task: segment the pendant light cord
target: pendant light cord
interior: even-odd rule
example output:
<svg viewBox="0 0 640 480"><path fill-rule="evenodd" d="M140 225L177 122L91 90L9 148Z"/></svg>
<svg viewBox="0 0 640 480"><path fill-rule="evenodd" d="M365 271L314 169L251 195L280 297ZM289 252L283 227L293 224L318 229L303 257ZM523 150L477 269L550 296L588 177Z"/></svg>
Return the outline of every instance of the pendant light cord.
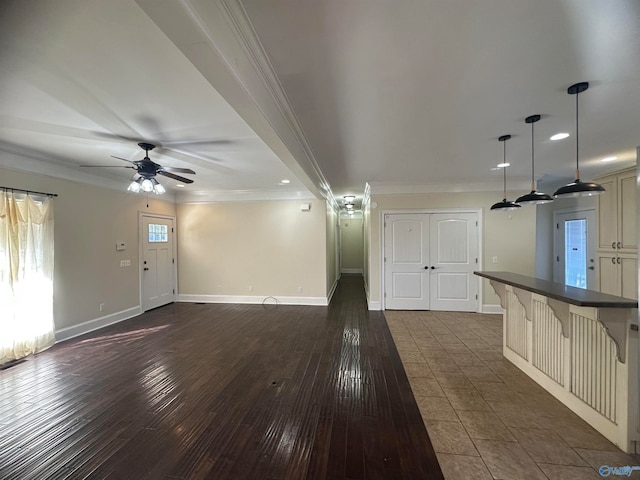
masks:
<svg viewBox="0 0 640 480"><path fill-rule="evenodd" d="M503 182L504 200L506 200L506 169L506 165L503 168ZM503 164L506 164L506 140L504 141L503 142Z"/></svg>
<svg viewBox="0 0 640 480"><path fill-rule="evenodd" d="M531 138L532 161L531 164L531 186L532 190L535 190L535 186L534 159L534 122L531 122L531 127L532 131Z"/></svg>
<svg viewBox="0 0 640 480"><path fill-rule="evenodd" d="M579 124L579 104L578 100L579 96L579 90L576 94L576 179L579 179Z"/></svg>

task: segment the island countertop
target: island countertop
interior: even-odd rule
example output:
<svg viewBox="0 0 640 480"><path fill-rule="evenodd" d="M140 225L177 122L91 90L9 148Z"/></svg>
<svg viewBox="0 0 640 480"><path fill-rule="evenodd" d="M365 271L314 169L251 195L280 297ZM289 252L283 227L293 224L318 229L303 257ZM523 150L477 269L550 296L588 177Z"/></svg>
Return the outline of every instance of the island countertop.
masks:
<svg viewBox="0 0 640 480"><path fill-rule="evenodd" d="M485 278L558 300L574 305L587 307L606 308L638 308L638 301L599 292L569 286L519 274L509 272L493 271L476 271L474 274Z"/></svg>

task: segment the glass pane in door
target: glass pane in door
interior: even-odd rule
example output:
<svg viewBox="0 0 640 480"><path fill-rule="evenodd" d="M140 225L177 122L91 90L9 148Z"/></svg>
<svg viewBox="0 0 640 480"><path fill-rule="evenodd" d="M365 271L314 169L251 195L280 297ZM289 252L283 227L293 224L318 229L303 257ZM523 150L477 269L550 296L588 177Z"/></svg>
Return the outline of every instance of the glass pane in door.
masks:
<svg viewBox="0 0 640 480"><path fill-rule="evenodd" d="M565 285L586 289L587 285L587 223L586 219L578 219L574 220L567 220L565 223Z"/></svg>

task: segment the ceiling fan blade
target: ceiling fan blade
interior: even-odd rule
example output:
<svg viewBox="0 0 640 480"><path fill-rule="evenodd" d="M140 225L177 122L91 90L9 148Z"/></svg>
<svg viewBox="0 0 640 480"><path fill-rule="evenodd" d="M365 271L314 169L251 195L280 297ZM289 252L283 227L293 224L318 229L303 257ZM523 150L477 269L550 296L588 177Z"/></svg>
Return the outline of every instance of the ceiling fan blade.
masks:
<svg viewBox="0 0 640 480"><path fill-rule="evenodd" d="M234 169L228 167L221 164L224 161L213 157L204 157L184 152L171 148L158 148L159 152L163 155L176 159L189 164L204 168L208 170L213 170L223 174L230 174L235 172Z"/></svg>
<svg viewBox="0 0 640 480"><path fill-rule="evenodd" d="M129 166L113 165L80 165L80 167L89 168L124 168L137 169L133 166Z"/></svg>
<svg viewBox="0 0 640 480"><path fill-rule="evenodd" d="M186 168L168 167L164 166L163 165L162 170L168 172L176 173L195 174L196 172L191 169Z"/></svg>
<svg viewBox="0 0 640 480"><path fill-rule="evenodd" d="M193 183L193 180L173 174L169 172L163 170L159 170L158 172L157 170L157 174L165 176L179 181L188 184Z"/></svg>
<svg viewBox="0 0 640 480"><path fill-rule="evenodd" d="M135 162L127 159L111 155L113 156L110 157L125 161L130 163L135 164Z"/></svg>

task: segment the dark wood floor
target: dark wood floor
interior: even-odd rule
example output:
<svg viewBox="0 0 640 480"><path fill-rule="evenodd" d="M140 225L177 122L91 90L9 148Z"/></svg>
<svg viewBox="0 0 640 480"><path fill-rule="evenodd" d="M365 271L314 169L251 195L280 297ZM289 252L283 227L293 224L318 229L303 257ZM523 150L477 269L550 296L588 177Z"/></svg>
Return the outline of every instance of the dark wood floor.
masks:
<svg viewBox="0 0 640 480"><path fill-rule="evenodd" d="M95 478L132 479L302 479L306 478L355 479L443 479L398 354L381 312L367 312L361 276L343 276L330 307L173 304L112 327L61 344L0 373L0 479L72 479Z"/></svg>

